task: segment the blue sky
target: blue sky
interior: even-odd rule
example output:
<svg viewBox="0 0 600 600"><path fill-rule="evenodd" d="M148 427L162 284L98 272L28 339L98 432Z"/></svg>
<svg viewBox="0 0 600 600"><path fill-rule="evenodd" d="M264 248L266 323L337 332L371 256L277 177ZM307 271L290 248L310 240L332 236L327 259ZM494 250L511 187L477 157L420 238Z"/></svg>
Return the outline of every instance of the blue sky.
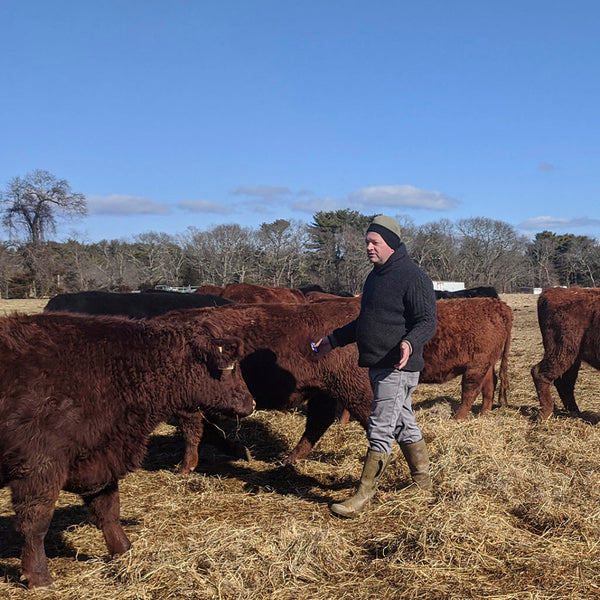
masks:
<svg viewBox="0 0 600 600"><path fill-rule="evenodd" d="M481 216L506 222L528 236L545 229L600 238L600 3L595 0L408 1L246 0L0 0L0 83L0 186L37 168L49 171L88 197L89 217L63 225L57 238L75 233L84 241L130 237L153 230L178 235L191 226L204 230L226 222L254 227L282 218L311 222L315 211L344 208L411 218L416 224Z"/></svg>

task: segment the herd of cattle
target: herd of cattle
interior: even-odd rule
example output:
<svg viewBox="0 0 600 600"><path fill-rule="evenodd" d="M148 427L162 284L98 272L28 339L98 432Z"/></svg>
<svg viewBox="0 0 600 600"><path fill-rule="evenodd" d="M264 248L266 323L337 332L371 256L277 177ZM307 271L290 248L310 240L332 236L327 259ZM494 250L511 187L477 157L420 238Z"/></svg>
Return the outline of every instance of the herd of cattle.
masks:
<svg viewBox="0 0 600 600"><path fill-rule="evenodd" d="M23 538L21 571L30 588L52 585L43 543L61 489L82 496L93 522L102 530L110 554L122 553L131 546L119 522L119 480L141 465L150 434L160 422L177 417L186 444L180 472L189 472L198 466L198 445L207 426L204 414L221 413L245 416L255 410L288 410L306 404L306 431L286 459L291 463L306 457L336 417L338 405L366 428L372 399L367 370L357 368L356 345L337 349L321 359L315 358L309 343L357 317L361 299L305 290L236 284L223 287L207 286L192 294L153 291L125 294L89 291L52 297L42 314L9 316L0 319L0 342L3 358L0 375L0 487L10 486L17 530ZM437 332L424 349L425 367L420 376L421 383L443 383L462 376L461 401L454 416L465 419L479 393L483 397L481 413L491 409L496 387L500 405L507 404L508 362L513 319L511 310L493 288L482 287L439 298ZM551 388L554 383L566 410L579 411L572 392L582 360L600 369L600 289L552 288L543 292L538 301L538 316L545 351L543 360L533 367L532 374L544 418L554 411Z"/></svg>

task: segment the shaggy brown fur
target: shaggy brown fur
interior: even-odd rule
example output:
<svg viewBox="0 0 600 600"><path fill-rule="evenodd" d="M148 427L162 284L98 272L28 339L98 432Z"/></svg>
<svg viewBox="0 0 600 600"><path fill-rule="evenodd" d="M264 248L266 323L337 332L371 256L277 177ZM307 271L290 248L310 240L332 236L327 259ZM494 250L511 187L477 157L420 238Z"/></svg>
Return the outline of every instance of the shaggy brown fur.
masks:
<svg viewBox="0 0 600 600"><path fill-rule="evenodd" d="M300 305L235 305L173 313L157 319L188 317L201 326L218 325L229 334L241 337L244 341L245 355L240 364L243 376L260 409L290 410L308 400L306 429L300 441L288 457L290 463L307 456L317 441L334 421L338 402L366 428L372 400L372 395L367 370L357 366L358 355L355 344L336 349L320 360L311 354L310 343L355 318L360 310L360 298L339 298ZM462 401L455 418L462 418L467 415L477 395L483 392L484 400L482 412L491 408L496 381L494 364L501 359L499 396L501 404L506 404L507 378L507 363L512 323L512 311L503 301L489 298L449 300L438 304L438 329L433 339L425 346L424 355L426 366L420 377L424 383L444 383L462 374ZM197 434L186 440L186 453L182 466L184 472L197 466ZM180 420L184 434L191 435L194 430L194 421Z"/></svg>
<svg viewBox="0 0 600 600"><path fill-rule="evenodd" d="M341 296L336 295L325 292L315 291L311 291L304 294L308 302L317 302L323 300L335 300L340 298Z"/></svg>
<svg viewBox="0 0 600 600"><path fill-rule="evenodd" d="M273 287L244 283L228 284L224 289L221 295L236 302L249 304L250 303L288 303L305 304L307 301L304 295L300 289L283 287Z"/></svg>
<svg viewBox="0 0 600 600"><path fill-rule="evenodd" d="M508 378L508 359L513 319L512 311L508 305L500 300L492 298L448 299L437 303L438 313L438 326L435 336L425 345L424 352L425 367L420 376L420 383L444 383L462 374L462 386L461 403L455 414L455 418L460 419L466 417L479 393L483 395L482 413L492 408L493 398L496 384L495 363L501 361L499 375L500 383L498 393L500 404L504 406L507 402Z"/></svg>
<svg viewBox="0 0 600 600"><path fill-rule="evenodd" d="M576 288L566 289L557 287L544 290L538 300L538 320L544 347L544 357L531 371L541 406L541 417L545 418L552 414L555 407L551 392L552 383L556 388L566 410L580 412L574 397L574 390L580 366L583 361L600 370L600 288Z"/></svg>
<svg viewBox="0 0 600 600"><path fill-rule="evenodd" d="M204 328L172 323L168 326L152 321L140 322L118 317L98 317L61 313L47 313L35 315L0 318L0 486L10 485L17 531L23 536L22 572L30 587L52 585L44 548L44 540L61 489L80 494L90 512L93 521L103 532L110 554L122 553L131 546L119 522L119 480L141 465L149 435L161 421L181 409L195 411L209 406L225 412L247 415L253 411L253 401L237 370L227 370L238 357L243 343L237 338L215 339L207 336ZM211 333L220 332L217 327L211 326Z"/></svg>
<svg viewBox="0 0 600 600"><path fill-rule="evenodd" d="M204 285L197 288L193 293L209 295L221 296L224 289L222 286L210 285Z"/></svg>
<svg viewBox="0 0 600 600"><path fill-rule="evenodd" d="M213 325L232 335L244 338L244 357L240 362L241 371L259 409L289 410L308 402L306 430L300 441L288 458L289 463L306 457L316 442L334 421L338 402L350 409L353 415L366 426L372 397L370 386L364 370L357 367L358 356L355 344L338 350L321 359L316 359L309 343L355 318L361 305L354 300L343 299L310 304L274 304L234 305L198 310L180 311L156 318L161 321L186 317L202 328ZM196 468L197 462L197 434L193 440L186 439L186 454L181 467L182 472ZM179 419L184 435L193 431L195 423Z"/></svg>

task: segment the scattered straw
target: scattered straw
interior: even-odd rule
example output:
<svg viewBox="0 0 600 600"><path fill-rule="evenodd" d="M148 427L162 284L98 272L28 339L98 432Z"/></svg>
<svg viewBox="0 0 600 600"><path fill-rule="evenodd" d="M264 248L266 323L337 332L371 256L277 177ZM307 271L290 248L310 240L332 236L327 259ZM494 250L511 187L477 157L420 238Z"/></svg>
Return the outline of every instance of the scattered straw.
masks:
<svg viewBox="0 0 600 600"><path fill-rule="evenodd" d="M302 413L259 412L242 421L236 436L252 451L253 461L229 460L208 447L202 449L199 471L183 478L174 472L184 448L174 426L162 424L154 434L144 468L127 476L121 485L122 522L134 546L124 556L108 559L101 533L88 523L79 498L63 492L46 543L57 590L42 593L45 599L85 600L362 600L369 599L468 600L523 600L590 599L600 597L600 448L598 372L588 367L582 369L575 393L584 414L575 419L562 412L542 424L533 421L538 405L529 370L541 357L541 343L535 315L535 296L505 296L515 313L510 369L510 406L479 418L476 413L461 423L450 419L460 396L460 382L419 387L413 402L431 454L435 492L432 497L406 494L401 488L409 481L408 469L399 451L384 477L371 511L354 520L340 520L329 515L328 504L352 494L357 484L366 447L365 433L357 423L332 426L306 461L289 468L282 460L302 435L305 420ZM0 597L15 600L37 597L18 586L19 545L15 542L9 492L0 490Z"/></svg>

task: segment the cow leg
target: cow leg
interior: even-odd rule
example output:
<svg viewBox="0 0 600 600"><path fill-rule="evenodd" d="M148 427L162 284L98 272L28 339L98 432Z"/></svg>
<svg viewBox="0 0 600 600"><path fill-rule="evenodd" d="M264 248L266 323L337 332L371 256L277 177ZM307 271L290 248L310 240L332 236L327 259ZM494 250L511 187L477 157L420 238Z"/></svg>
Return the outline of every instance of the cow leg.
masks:
<svg viewBox="0 0 600 600"><path fill-rule="evenodd" d="M561 376L557 378L554 382L556 388L565 408L569 411L576 412L580 412L574 397L574 390L581 362L579 359Z"/></svg>
<svg viewBox="0 0 600 600"><path fill-rule="evenodd" d="M555 359L551 358L544 358L531 369L531 373L537 392L541 407L540 417L545 418L549 416L554 412L554 402L552 396L551 388L553 383L567 375L565 379L560 382L557 387L561 386L567 399L567 403L571 406L576 402L572 397L572 404L569 394L572 396L572 389L569 393L568 386L574 385L579 366L578 361L572 365L564 364L563 360Z"/></svg>
<svg viewBox="0 0 600 600"><path fill-rule="evenodd" d="M340 425L345 425L349 423L350 421L351 416L350 411L346 408L344 408L340 416L339 421Z"/></svg>
<svg viewBox="0 0 600 600"><path fill-rule="evenodd" d="M552 397L551 388L553 381L542 373L541 366L544 362L543 360L531 369L531 373L540 403L541 407L540 415L543 419L549 416L553 413L554 407L554 402Z"/></svg>
<svg viewBox="0 0 600 600"><path fill-rule="evenodd" d="M307 407L307 417L305 430L303 436L296 446L288 456L286 460L287 464L292 464L302 459L306 458L316 443L335 420L336 410L336 401L326 393L318 392L310 397Z"/></svg>
<svg viewBox="0 0 600 600"><path fill-rule="evenodd" d="M22 576L27 582L29 588L53 587L53 580L49 573L44 544L44 540L50 525L54 512L60 489L56 487L45 491L41 482L34 483L29 480L11 481L12 502L15 515L15 527L17 532L21 534L23 541L21 560L21 568ZM31 490L44 490L36 496L31 496Z"/></svg>
<svg viewBox="0 0 600 600"><path fill-rule="evenodd" d="M120 506L118 482L114 481L98 493L91 495L82 496L91 518L92 522L102 531L108 550L111 555L122 554L130 548L131 544L120 524Z"/></svg>
<svg viewBox="0 0 600 600"><path fill-rule="evenodd" d="M199 459L198 452L198 446L203 435L204 427L204 418L202 412L197 412L193 413L181 413L177 415L185 445L184 456L178 471L181 474L188 474L198 466Z"/></svg>
<svg viewBox="0 0 600 600"><path fill-rule="evenodd" d="M481 387L481 389L483 400L480 415L492 409L494 393L497 379L494 367L492 365L484 377Z"/></svg>
<svg viewBox="0 0 600 600"><path fill-rule="evenodd" d="M482 373L468 372L468 371L463 374L461 387L461 403L453 417L458 420L466 418L470 411L475 400L480 392L487 373Z"/></svg>
<svg viewBox="0 0 600 600"><path fill-rule="evenodd" d="M240 459L251 460L251 455L247 448L241 444L228 440L220 429L209 421L205 420L202 413L180 413L178 416L180 427L185 444L184 458L181 465L177 471L181 474L186 474L197 468L199 461L198 446L201 441L211 444L228 456Z"/></svg>

